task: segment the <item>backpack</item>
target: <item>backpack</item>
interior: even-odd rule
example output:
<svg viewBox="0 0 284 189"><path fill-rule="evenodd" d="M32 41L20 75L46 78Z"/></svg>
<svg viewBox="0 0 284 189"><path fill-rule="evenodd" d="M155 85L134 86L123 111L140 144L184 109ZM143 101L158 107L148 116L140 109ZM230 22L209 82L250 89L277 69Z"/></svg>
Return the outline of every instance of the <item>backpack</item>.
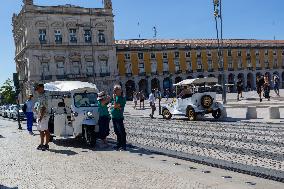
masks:
<svg viewBox="0 0 284 189"><path fill-rule="evenodd" d="M22 110L25 114L27 110L27 107L26 103L25 103L22 108Z"/></svg>

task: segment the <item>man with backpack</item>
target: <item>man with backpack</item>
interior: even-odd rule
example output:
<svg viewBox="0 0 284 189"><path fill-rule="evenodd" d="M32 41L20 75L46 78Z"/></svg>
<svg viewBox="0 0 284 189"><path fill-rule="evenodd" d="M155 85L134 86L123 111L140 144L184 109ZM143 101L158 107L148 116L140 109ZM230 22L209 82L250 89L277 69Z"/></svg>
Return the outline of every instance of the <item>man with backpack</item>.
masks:
<svg viewBox="0 0 284 189"><path fill-rule="evenodd" d="M27 120L27 129L30 135L34 135L33 131L32 130L34 117L33 110L34 105L33 100L32 101L33 96L34 95L30 94L27 101L25 103L22 109L26 116Z"/></svg>
<svg viewBox="0 0 284 189"><path fill-rule="evenodd" d="M276 75L275 74L273 80L274 86L274 90L277 96L280 96L279 90L279 86L280 80L278 76Z"/></svg>

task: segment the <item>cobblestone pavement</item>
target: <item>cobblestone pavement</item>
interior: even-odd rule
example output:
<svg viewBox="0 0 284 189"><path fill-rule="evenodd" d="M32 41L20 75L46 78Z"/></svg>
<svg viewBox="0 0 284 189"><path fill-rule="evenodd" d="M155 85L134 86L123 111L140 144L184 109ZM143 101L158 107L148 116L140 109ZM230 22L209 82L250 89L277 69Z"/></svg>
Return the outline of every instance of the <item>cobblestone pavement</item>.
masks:
<svg viewBox="0 0 284 189"><path fill-rule="evenodd" d="M128 133L128 141L140 145L145 146L156 151L164 152L175 155L217 166L224 166L230 169L234 169L244 171L254 175L275 178L284 181L284 125L241 123L202 122L191 122L179 119L173 120L138 118L126 117L126 125Z"/></svg>
<svg viewBox="0 0 284 189"><path fill-rule="evenodd" d="M58 139L53 143L50 144L50 151L44 152L35 150L40 136L32 136L28 135L26 130L18 131L16 122L0 119L0 189L8 189L12 188L19 189L57 189L67 188L74 189L82 188L86 189L101 188L131 188L162 188L223 189L274 189L283 187L283 183L260 178L225 170L153 153L139 148L131 148L126 152L117 152L109 149L96 148L96 150L87 148L76 140L72 139ZM140 127L141 131L145 129L151 128L151 132L155 133L153 123L146 119L148 126L144 124L138 125L134 125L134 119L127 119L127 128L129 133L128 137L130 141L138 141L137 135L141 135L141 140L144 140L145 136L137 131L137 134L133 133ZM271 140L268 144L261 144L262 149L268 146L275 146L276 151L278 146L273 143L278 141ZM160 132L161 137L167 137L172 141L173 136L164 136L163 134L172 134L169 132ZM155 145L150 142L154 140L150 138L155 135L150 134L147 145ZM276 128L272 128L270 135L274 134ZM156 128L161 129L161 123L159 123ZM255 141L256 139L247 138L247 140ZM221 136L216 138L218 144ZM274 153L272 148L268 153ZM178 149L179 145L174 142ZM160 135L156 137L157 142ZM280 135L279 131L276 135ZM165 141L161 138L161 142ZM273 166L269 164L266 166Z"/></svg>

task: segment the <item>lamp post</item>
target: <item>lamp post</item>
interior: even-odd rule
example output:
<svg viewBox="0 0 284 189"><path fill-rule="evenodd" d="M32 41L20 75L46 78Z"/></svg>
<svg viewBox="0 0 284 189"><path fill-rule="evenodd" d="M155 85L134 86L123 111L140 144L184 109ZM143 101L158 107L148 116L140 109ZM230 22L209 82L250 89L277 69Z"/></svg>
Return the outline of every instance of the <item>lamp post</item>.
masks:
<svg viewBox="0 0 284 189"><path fill-rule="evenodd" d="M223 104L226 104L227 100L226 99L226 84L225 71L223 57L223 26L222 7L222 0L213 0L214 10L215 24L217 36L218 50L218 61L219 65L223 66L222 75L222 88L223 86L222 96Z"/></svg>

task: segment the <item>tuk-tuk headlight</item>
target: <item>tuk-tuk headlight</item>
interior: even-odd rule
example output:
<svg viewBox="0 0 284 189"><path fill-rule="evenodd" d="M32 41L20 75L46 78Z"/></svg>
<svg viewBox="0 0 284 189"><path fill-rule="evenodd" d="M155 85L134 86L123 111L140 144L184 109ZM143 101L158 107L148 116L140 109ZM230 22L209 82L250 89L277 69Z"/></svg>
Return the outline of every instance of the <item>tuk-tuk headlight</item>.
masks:
<svg viewBox="0 0 284 189"><path fill-rule="evenodd" d="M74 112L73 115L74 117L78 117L78 113L76 112Z"/></svg>
<svg viewBox="0 0 284 189"><path fill-rule="evenodd" d="M91 112L87 112L87 117L88 117L92 118L93 117L93 113Z"/></svg>

